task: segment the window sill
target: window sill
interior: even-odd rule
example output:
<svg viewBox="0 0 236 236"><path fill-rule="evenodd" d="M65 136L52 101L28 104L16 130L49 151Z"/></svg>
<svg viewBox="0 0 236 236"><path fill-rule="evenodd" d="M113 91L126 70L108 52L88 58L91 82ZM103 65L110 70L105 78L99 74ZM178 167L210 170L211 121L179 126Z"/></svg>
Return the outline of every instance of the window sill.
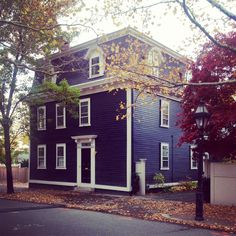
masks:
<svg viewBox="0 0 236 236"><path fill-rule="evenodd" d="M100 77L104 76L104 73L101 73L103 74L100 74L89 76L89 78L87 79L91 79Z"/></svg>
<svg viewBox="0 0 236 236"><path fill-rule="evenodd" d="M39 128L36 130L41 131L45 131L46 129L47 128L39 129Z"/></svg>
<svg viewBox="0 0 236 236"><path fill-rule="evenodd" d="M165 171L166 170L170 170L170 168L160 168L160 170L164 170Z"/></svg>
<svg viewBox="0 0 236 236"><path fill-rule="evenodd" d="M165 128L170 128L169 125L160 125L160 127Z"/></svg>
<svg viewBox="0 0 236 236"><path fill-rule="evenodd" d="M82 124L84 125L79 125L79 127L90 127L92 125L90 124Z"/></svg>
<svg viewBox="0 0 236 236"><path fill-rule="evenodd" d="M47 168L45 167L37 167L38 170L45 170Z"/></svg>
<svg viewBox="0 0 236 236"><path fill-rule="evenodd" d="M66 170L68 168L64 167L57 167L54 169L59 170Z"/></svg>
<svg viewBox="0 0 236 236"><path fill-rule="evenodd" d="M60 126L56 127L56 129L65 129L67 127L65 126Z"/></svg>
<svg viewBox="0 0 236 236"><path fill-rule="evenodd" d="M198 168L190 168L190 170L198 170Z"/></svg>

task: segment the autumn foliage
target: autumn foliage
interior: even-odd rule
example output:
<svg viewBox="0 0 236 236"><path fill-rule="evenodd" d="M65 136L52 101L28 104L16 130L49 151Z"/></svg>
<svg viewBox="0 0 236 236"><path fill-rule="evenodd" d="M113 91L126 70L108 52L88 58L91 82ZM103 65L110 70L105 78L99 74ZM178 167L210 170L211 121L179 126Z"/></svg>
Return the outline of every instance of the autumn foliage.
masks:
<svg viewBox="0 0 236 236"><path fill-rule="evenodd" d="M211 42L204 45L200 55L192 66L192 78L190 82L215 82L228 81L229 83L222 85L218 85L194 86L187 86L184 91L182 106L183 111L180 117L179 124L183 131L183 135L180 140L180 143L193 143L199 136L199 135L193 116L195 110L201 99L205 102L211 115L209 123L206 132L208 136L208 139L204 148L210 155L213 160L229 159L234 160L236 159L236 109L236 84L230 82L236 79L236 53L229 50L221 48ZM236 47L236 32L232 32L226 35L219 35L217 39L224 43Z"/></svg>

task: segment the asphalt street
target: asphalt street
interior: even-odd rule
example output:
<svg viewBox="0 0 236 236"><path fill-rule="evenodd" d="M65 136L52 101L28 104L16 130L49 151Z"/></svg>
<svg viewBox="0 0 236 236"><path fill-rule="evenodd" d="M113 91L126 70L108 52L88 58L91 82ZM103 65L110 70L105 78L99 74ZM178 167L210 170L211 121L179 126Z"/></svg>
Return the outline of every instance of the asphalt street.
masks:
<svg viewBox="0 0 236 236"><path fill-rule="evenodd" d="M62 208L58 206L54 207L46 205L20 202L16 201L0 200L0 236L12 236L10 235L25 236L73 236L79 235L86 236L104 236L108 235L135 236L169 235L180 236L220 236L218 235L227 236L230 234L190 227L179 225L141 220L128 217L114 215L101 213Z"/></svg>

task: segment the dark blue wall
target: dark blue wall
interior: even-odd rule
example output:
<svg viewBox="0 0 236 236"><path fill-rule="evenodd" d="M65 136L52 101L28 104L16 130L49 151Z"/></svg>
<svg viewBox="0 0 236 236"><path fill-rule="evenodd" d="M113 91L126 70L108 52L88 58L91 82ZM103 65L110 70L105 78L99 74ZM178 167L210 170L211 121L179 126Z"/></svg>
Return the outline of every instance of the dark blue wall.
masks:
<svg viewBox="0 0 236 236"><path fill-rule="evenodd" d="M112 185L117 186L126 186L126 120L116 121L116 117L118 110L120 101L126 102L126 95L125 91L118 91L116 94L104 92L82 97L80 98L85 98L90 97L91 109L91 127L79 127L79 123L78 118L72 119L67 111L66 128L64 129L56 129L55 116L55 102L50 102L46 104L47 110L47 131L36 131L36 108L32 108L31 135L31 152L30 175L30 179L38 179L52 181L57 181L76 182L77 170L77 162L76 143L71 138L71 136L86 135L99 135L96 139L96 151L97 153L95 158L96 168L96 184ZM56 158L55 153L56 147L56 143L66 143L66 149L67 153L66 158L66 170L55 170ZM47 144L47 170L37 170L37 145L41 144Z"/></svg>
<svg viewBox="0 0 236 236"><path fill-rule="evenodd" d="M143 100L139 98L134 111L133 122L133 162L137 161L142 158L146 158L146 178L147 184L153 183L153 177L155 173L162 173L165 177L166 182L177 181L186 179L186 177L196 178L196 171L190 170L190 166L189 145L184 144L179 148L177 144L181 133L180 129L176 126L177 116L180 112L180 107L179 102L170 100L170 123L169 128L160 127L160 97L154 99L147 95ZM169 170L160 170L160 143L163 142L169 143ZM135 90L133 93L134 99L136 95ZM145 105L141 103L145 101Z"/></svg>

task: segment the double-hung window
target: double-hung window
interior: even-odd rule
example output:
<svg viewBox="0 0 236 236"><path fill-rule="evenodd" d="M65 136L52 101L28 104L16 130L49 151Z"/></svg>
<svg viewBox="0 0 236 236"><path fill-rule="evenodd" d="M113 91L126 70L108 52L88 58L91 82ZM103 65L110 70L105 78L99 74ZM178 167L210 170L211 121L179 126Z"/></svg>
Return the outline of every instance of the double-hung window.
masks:
<svg viewBox="0 0 236 236"><path fill-rule="evenodd" d="M198 160L194 159L193 155L194 151L193 153L193 148L196 146L192 145L190 147L190 169L192 170L197 169L197 161Z"/></svg>
<svg viewBox="0 0 236 236"><path fill-rule="evenodd" d="M160 126L163 127L167 127L168 129L169 125L169 102L165 100L161 100L160 113L161 113L160 118L161 119Z"/></svg>
<svg viewBox="0 0 236 236"><path fill-rule="evenodd" d="M162 51L158 48L154 47L156 48L153 48L149 51L148 56L148 63L151 68L151 71L150 71L153 76L159 77L160 75L162 63L164 62L164 59Z"/></svg>
<svg viewBox="0 0 236 236"><path fill-rule="evenodd" d="M89 77L90 79L98 77L103 76L105 71L105 56L103 52L102 48L98 47L94 48L90 48L87 52L85 56L85 59L89 61Z"/></svg>
<svg viewBox="0 0 236 236"><path fill-rule="evenodd" d="M66 144L56 144L56 169L66 169Z"/></svg>
<svg viewBox="0 0 236 236"><path fill-rule="evenodd" d="M46 130L46 106L41 106L37 108L37 126L38 130Z"/></svg>
<svg viewBox="0 0 236 236"><path fill-rule="evenodd" d="M79 109L79 125L80 127L85 126L89 126L91 125L90 116L90 98L85 98L87 99L82 99L80 100Z"/></svg>
<svg viewBox="0 0 236 236"><path fill-rule="evenodd" d="M38 145L37 148L37 168L40 169L46 169L46 145Z"/></svg>
<svg viewBox="0 0 236 236"><path fill-rule="evenodd" d="M66 128L66 113L65 106L64 106L61 104L56 104L56 127L57 129Z"/></svg>
<svg viewBox="0 0 236 236"><path fill-rule="evenodd" d="M160 169L163 170L169 170L169 144L167 143L161 143L161 148L160 152L161 156L161 165Z"/></svg>
<svg viewBox="0 0 236 236"><path fill-rule="evenodd" d="M90 74L91 76L89 77L95 77L100 75L100 57L98 56L94 56L96 57L92 57L90 60Z"/></svg>

